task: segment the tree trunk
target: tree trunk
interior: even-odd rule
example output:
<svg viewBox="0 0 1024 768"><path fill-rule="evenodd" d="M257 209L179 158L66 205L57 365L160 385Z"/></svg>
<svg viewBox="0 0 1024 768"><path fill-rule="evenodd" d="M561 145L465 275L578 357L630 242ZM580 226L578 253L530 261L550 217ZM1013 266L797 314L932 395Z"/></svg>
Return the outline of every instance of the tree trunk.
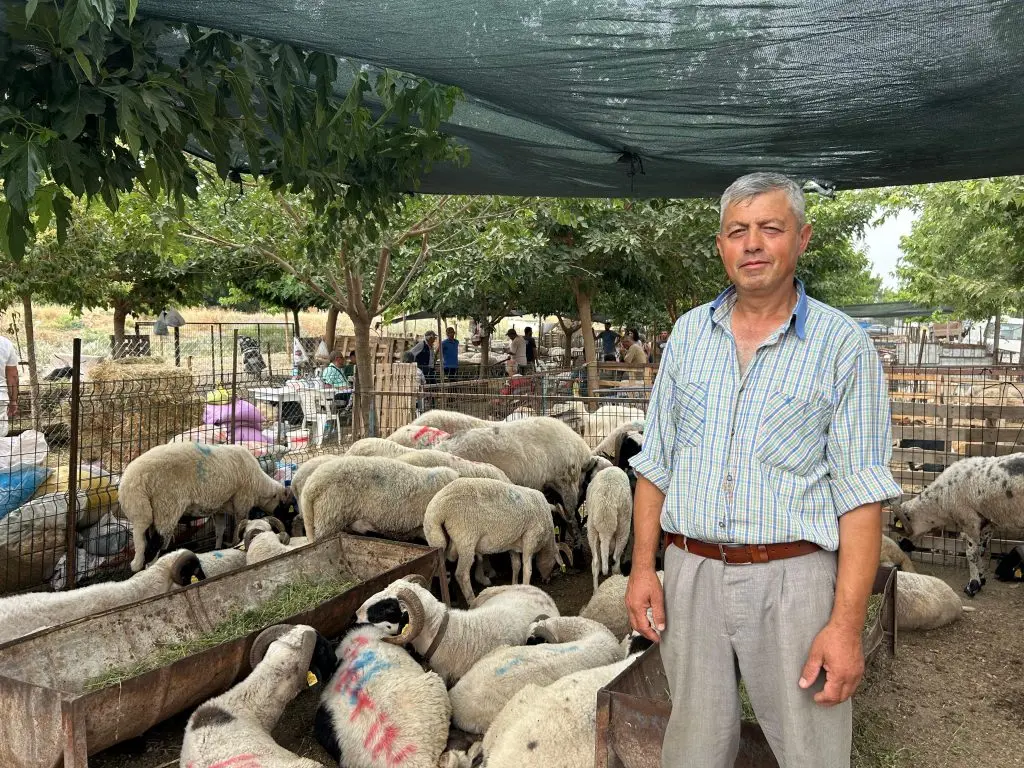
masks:
<svg viewBox="0 0 1024 768"><path fill-rule="evenodd" d="M486 334L481 337L481 354L480 373L479 378L483 379L487 378L487 374L489 370L489 352L490 330L487 330ZM484 322L487 323L486 319Z"/></svg>
<svg viewBox="0 0 1024 768"><path fill-rule="evenodd" d="M337 322L340 311L338 307L331 305L327 311L325 335L324 338L329 355L333 353L336 342Z"/></svg>
<svg viewBox="0 0 1024 768"><path fill-rule="evenodd" d="M39 407L40 399L40 391L34 333L34 325L31 293L24 293L22 297L28 361L28 368L30 391L30 408L32 423L35 430L40 431L42 426L42 418ZM18 392L9 392L10 402L17 402L19 394Z"/></svg>
<svg viewBox="0 0 1024 768"><path fill-rule="evenodd" d="M354 329L356 352L356 382L355 401L353 409L354 433L356 437L377 436L376 408L374 388L374 359L370 345L370 334L371 320L353 311L350 315Z"/></svg>
<svg viewBox="0 0 1024 768"><path fill-rule="evenodd" d="M566 370L571 369L572 353L572 336L578 328L574 325L567 325L561 315L555 315L565 339L565 346L563 356L562 365Z"/></svg>
<svg viewBox="0 0 1024 768"><path fill-rule="evenodd" d="M586 290L582 288L577 280L572 280L572 287L576 300L584 347L584 356L587 369L588 397L597 397L599 385L599 375L596 357L596 348L592 325L591 296Z"/></svg>
<svg viewBox="0 0 1024 768"><path fill-rule="evenodd" d="M993 342L993 364L998 366L999 362L1000 329L1001 331L1001 314L996 313L995 320Z"/></svg>
<svg viewBox="0 0 1024 768"><path fill-rule="evenodd" d="M299 309L296 307L292 307L291 309L293 320L294 336L301 339L301 333L299 319Z"/></svg>
<svg viewBox="0 0 1024 768"><path fill-rule="evenodd" d="M116 359L126 356L125 343L125 326L128 313L128 309L127 305L119 303L115 303L114 307L113 326L113 339L112 358Z"/></svg>

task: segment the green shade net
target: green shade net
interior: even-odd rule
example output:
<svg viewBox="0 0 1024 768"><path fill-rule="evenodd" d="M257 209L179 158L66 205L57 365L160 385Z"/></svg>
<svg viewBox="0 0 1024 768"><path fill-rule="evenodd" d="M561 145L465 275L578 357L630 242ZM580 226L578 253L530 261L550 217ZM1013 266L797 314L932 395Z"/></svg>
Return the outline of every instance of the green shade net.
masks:
<svg viewBox="0 0 1024 768"><path fill-rule="evenodd" d="M467 98L446 128L471 150L468 167L436 167L421 187L428 192L562 196L716 196L734 177L753 170L776 170L845 188L1024 173L1024 3L1019 0L810 0L719 1L669 0L262 0L242 3L219 0L141 0L138 13L287 42L376 66L388 66L462 88Z"/></svg>

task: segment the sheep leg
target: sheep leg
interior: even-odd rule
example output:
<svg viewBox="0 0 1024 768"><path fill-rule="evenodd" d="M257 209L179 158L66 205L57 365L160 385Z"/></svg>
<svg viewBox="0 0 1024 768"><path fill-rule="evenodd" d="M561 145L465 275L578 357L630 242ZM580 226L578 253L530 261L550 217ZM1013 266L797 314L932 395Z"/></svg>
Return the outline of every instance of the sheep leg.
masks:
<svg viewBox="0 0 1024 768"><path fill-rule="evenodd" d="M477 582L483 586L491 586L491 582L486 572L487 570L485 566L485 556L478 554L475 556L476 564L473 575Z"/></svg>
<svg viewBox="0 0 1024 768"><path fill-rule="evenodd" d="M521 557L519 552L511 551L510 555L512 567L512 584L516 584L518 579L521 566Z"/></svg>
<svg viewBox="0 0 1024 768"><path fill-rule="evenodd" d="M532 574L532 553L523 552L522 558L523 572L523 584L529 586Z"/></svg>
<svg viewBox="0 0 1024 768"><path fill-rule="evenodd" d="M593 590L595 594L598 589L599 579L600 563L598 558L596 557L591 559L593 582Z"/></svg>
<svg viewBox="0 0 1024 768"><path fill-rule="evenodd" d="M613 556L613 563L612 570L614 574L622 574L622 559L628 540L628 536L620 536L615 545Z"/></svg>
<svg viewBox="0 0 1024 768"><path fill-rule="evenodd" d="M458 563L456 569L456 579L467 603L471 603L475 597L471 582L470 572L475 560L474 552L470 549L469 553L460 552Z"/></svg>
<svg viewBox="0 0 1024 768"><path fill-rule="evenodd" d="M979 545L976 538L966 534L963 535L966 542L966 558L969 566L970 578L968 583L964 588L965 594L969 597L974 597L980 590L982 586L980 563Z"/></svg>

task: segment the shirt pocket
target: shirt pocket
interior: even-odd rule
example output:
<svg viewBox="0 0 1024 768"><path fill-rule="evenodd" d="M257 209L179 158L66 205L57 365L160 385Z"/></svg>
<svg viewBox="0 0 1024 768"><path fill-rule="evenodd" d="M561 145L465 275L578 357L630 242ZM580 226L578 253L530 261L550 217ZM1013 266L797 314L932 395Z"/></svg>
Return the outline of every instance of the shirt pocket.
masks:
<svg viewBox="0 0 1024 768"><path fill-rule="evenodd" d="M703 440L706 417L707 388L706 384L691 382L684 385L678 390L674 410L674 418L676 426L676 434L675 447L680 448L699 446Z"/></svg>
<svg viewBox="0 0 1024 768"><path fill-rule="evenodd" d="M758 428L755 456L765 465L803 476L810 475L814 468L824 461L828 430L831 420L832 410L830 401L818 396L802 397L776 390L769 395Z"/></svg>

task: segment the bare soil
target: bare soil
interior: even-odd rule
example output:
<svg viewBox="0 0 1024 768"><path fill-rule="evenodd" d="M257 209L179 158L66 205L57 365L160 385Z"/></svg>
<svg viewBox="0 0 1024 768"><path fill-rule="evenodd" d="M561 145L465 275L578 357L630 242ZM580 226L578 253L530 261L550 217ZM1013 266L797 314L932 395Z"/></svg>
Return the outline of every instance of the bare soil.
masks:
<svg viewBox="0 0 1024 768"><path fill-rule="evenodd" d="M975 609L953 625L929 632L901 633L895 660L877 656L855 701L855 768L956 768L979 765L988 768L1024 768L1024 645L1021 641L1021 618L1024 613L1024 585L999 583L991 578L980 594L966 603ZM169 768L176 765L188 712L163 723L136 739L94 756L89 763L97 768ZM333 764L313 738L311 727L319 691L310 689L299 696L286 712L274 734L279 743L302 756ZM571 570L546 586L564 614L575 614L591 596L590 571ZM959 592L967 579L966 570L921 564L919 570L944 579Z"/></svg>

